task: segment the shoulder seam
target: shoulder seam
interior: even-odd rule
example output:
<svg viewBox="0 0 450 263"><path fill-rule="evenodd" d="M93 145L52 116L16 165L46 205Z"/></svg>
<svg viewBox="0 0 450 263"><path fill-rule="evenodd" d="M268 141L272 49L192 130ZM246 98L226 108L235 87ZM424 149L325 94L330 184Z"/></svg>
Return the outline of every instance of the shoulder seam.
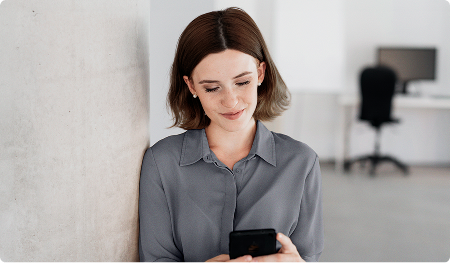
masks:
<svg viewBox="0 0 450 263"><path fill-rule="evenodd" d="M305 179L309 177L313 169L318 161L319 158L318 157L317 153L315 153L315 160L312 166Z"/></svg>

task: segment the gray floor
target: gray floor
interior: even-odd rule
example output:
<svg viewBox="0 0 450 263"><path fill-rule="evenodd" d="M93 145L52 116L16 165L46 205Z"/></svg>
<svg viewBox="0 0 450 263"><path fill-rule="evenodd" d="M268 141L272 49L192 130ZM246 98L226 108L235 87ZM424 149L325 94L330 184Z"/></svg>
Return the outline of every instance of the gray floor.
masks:
<svg viewBox="0 0 450 263"><path fill-rule="evenodd" d="M331 164L322 164L325 237L325 248L319 261L449 261L450 257L450 167L411 167L410 176L405 176L388 163L380 167L376 177L371 177L359 167L355 166L350 174L337 174Z"/></svg>

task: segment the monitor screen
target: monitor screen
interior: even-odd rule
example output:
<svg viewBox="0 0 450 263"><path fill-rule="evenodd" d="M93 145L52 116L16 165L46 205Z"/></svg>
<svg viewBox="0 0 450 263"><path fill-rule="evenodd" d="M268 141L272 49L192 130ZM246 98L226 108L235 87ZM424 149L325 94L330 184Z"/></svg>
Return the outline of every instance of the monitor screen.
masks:
<svg viewBox="0 0 450 263"><path fill-rule="evenodd" d="M405 82L412 80L435 80L436 56L436 48L388 48L382 47L378 49L378 64L389 67L396 71L397 77L400 81Z"/></svg>

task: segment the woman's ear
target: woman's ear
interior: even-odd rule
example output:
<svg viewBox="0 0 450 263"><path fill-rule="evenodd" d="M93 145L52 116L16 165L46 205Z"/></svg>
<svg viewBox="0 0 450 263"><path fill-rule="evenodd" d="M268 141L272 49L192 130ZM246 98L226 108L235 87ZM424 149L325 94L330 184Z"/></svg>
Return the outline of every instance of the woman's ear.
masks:
<svg viewBox="0 0 450 263"><path fill-rule="evenodd" d="M196 95L196 92L193 85L188 76L183 76L183 79L187 85L190 91L193 95Z"/></svg>
<svg viewBox="0 0 450 263"><path fill-rule="evenodd" d="M257 70L258 74L258 83L262 83L264 79L265 76L266 64L264 61L262 63L261 61Z"/></svg>

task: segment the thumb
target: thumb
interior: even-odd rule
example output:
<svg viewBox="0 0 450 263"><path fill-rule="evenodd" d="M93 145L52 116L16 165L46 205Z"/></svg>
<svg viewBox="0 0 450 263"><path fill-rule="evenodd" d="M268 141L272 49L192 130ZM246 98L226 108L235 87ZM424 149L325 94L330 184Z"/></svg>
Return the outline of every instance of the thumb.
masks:
<svg viewBox="0 0 450 263"><path fill-rule="evenodd" d="M298 253L297 250L296 246L292 243L291 239L285 235L281 233L278 233L276 237L279 242L280 242L282 246L279 252L282 253Z"/></svg>
<svg viewBox="0 0 450 263"><path fill-rule="evenodd" d="M243 256L236 258L232 260L229 261L242 262L251 262L252 260L252 256L248 255L244 255L246 256Z"/></svg>

